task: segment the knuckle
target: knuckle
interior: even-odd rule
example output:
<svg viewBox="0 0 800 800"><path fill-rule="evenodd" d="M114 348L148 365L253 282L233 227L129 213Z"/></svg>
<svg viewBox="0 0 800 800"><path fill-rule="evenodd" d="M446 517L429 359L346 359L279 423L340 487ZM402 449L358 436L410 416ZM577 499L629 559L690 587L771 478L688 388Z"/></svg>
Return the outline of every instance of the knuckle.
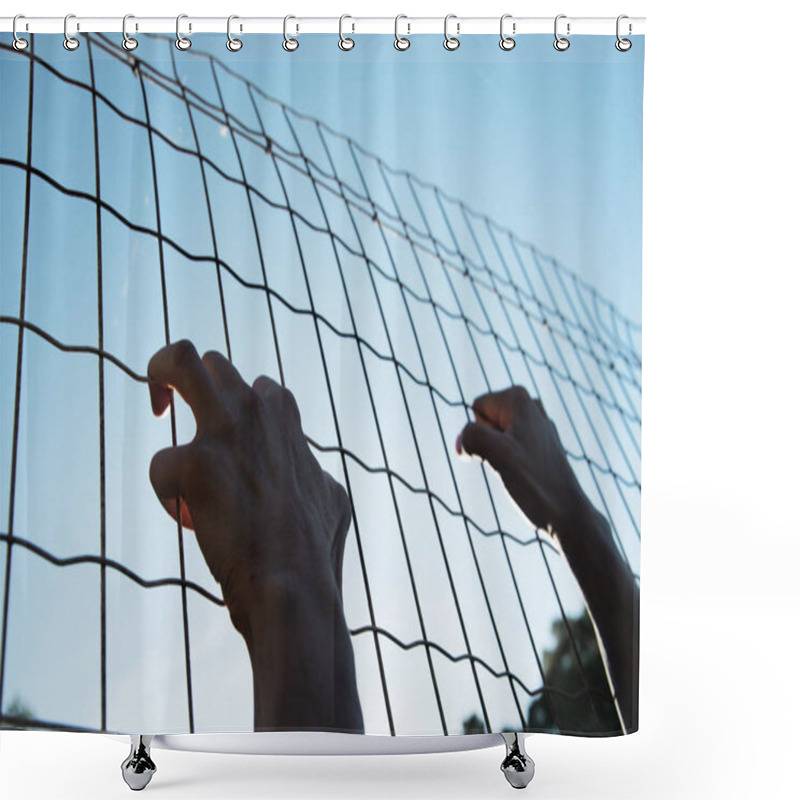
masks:
<svg viewBox="0 0 800 800"><path fill-rule="evenodd" d="M174 362L179 366L184 367L189 365L195 361L198 357L196 349L193 343L187 339L181 339L173 344L172 350Z"/></svg>
<svg viewBox="0 0 800 800"><path fill-rule="evenodd" d="M529 401L530 400L530 396L526 388L521 385L513 385L510 390L511 398L516 404L521 405Z"/></svg>
<svg viewBox="0 0 800 800"><path fill-rule="evenodd" d="M220 360L225 358L219 351L213 350L208 350L203 354L202 359L202 363L206 366L212 365Z"/></svg>
<svg viewBox="0 0 800 800"><path fill-rule="evenodd" d="M269 393L272 383L266 376L260 375L254 380L252 389L264 397Z"/></svg>
<svg viewBox="0 0 800 800"><path fill-rule="evenodd" d="M282 413L292 420L299 422L300 418L299 408L293 393L285 387L281 387L277 392L276 397Z"/></svg>
<svg viewBox="0 0 800 800"><path fill-rule="evenodd" d="M521 416L530 410L531 404L531 398L529 393L525 387L520 385L515 385L509 390L510 394L511 408L516 416Z"/></svg>

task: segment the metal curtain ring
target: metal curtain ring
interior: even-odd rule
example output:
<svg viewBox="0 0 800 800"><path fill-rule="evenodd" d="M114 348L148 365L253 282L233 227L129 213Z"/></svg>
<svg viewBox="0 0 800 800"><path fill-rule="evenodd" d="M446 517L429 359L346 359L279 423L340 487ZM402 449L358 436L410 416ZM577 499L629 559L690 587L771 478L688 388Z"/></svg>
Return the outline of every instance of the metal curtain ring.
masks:
<svg viewBox="0 0 800 800"><path fill-rule="evenodd" d="M228 17L227 28L227 34L228 40L226 44L227 49L232 52L237 52L242 49L243 45L242 40L232 36L231 31L231 21L240 18L236 15L232 15Z"/></svg>
<svg viewBox="0 0 800 800"><path fill-rule="evenodd" d="M188 14L179 14L176 19L176 39L175 44L176 48L182 51L188 50L192 44L190 39L181 35L180 30L180 23L181 19L188 18Z"/></svg>
<svg viewBox="0 0 800 800"><path fill-rule="evenodd" d="M19 37L17 33L17 20L26 18L23 15L19 14L14 16L12 25L13 41L13 45L14 49L20 52L26 50L29 44L27 39Z"/></svg>
<svg viewBox="0 0 800 800"><path fill-rule="evenodd" d="M64 21L64 38L63 47L69 51L74 51L79 47L80 41L76 38L69 35L68 30L68 20L77 16L74 14L66 14Z"/></svg>
<svg viewBox="0 0 800 800"><path fill-rule="evenodd" d="M123 38L121 44L122 48L128 51L134 51L138 46L138 40L127 35L127 20L135 17L131 14L127 14L123 17L122 26L122 34Z"/></svg>
<svg viewBox="0 0 800 800"><path fill-rule="evenodd" d="M621 15L617 18L616 27L616 36L617 40L615 44L616 49L621 52L626 52L631 49L632 45L631 40L620 36L620 24L622 19L629 19L628 15ZM632 26L629 22L628 29L629 36L632 32Z"/></svg>
<svg viewBox="0 0 800 800"><path fill-rule="evenodd" d="M456 36L450 36L448 33L448 20L457 18L455 14L448 14L444 20L444 38L443 47L449 51L456 51L460 45L460 42L457 36L460 29L460 23L457 23Z"/></svg>
<svg viewBox="0 0 800 800"><path fill-rule="evenodd" d="M297 18L291 15L287 15L284 19L283 28L283 32L284 40L282 44L284 51L292 52L298 49L299 45L299 40L288 36L288 21L291 19L295 19Z"/></svg>
<svg viewBox="0 0 800 800"><path fill-rule="evenodd" d="M555 17L554 26L554 32L555 38L554 45L555 49L562 52L568 49L570 45L569 39L559 36L558 29L558 24L560 19L565 19L568 17L564 14L560 14ZM567 37L570 33L570 24L568 21L567 26Z"/></svg>
<svg viewBox="0 0 800 800"><path fill-rule="evenodd" d="M395 38L394 47L399 51L404 51L408 49L411 43L409 38L399 36L399 19L407 19L407 15L398 15L395 19ZM408 34L410 34L410 23L407 23L408 30Z"/></svg>
<svg viewBox="0 0 800 800"><path fill-rule="evenodd" d="M512 14L503 14L500 20L500 40L499 45L502 50L509 51L513 49L516 43L514 38L504 35L504 23L506 19L512 18ZM512 22L512 33L516 34L516 24Z"/></svg>
<svg viewBox="0 0 800 800"><path fill-rule="evenodd" d="M355 44L354 39L343 36L343 23L345 19L352 19L351 15L345 14L340 17L339 24L339 41L338 45L341 50L346 51L352 50ZM353 29L354 31L354 24Z"/></svg>

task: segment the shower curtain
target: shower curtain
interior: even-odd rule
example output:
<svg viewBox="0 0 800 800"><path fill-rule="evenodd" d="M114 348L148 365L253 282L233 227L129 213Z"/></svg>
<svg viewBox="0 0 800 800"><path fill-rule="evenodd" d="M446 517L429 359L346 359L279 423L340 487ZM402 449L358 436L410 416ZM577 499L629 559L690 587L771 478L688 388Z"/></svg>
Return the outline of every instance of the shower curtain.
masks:
<svg viewBox="0 0 800 800"><path fill-rule="evenodd" d="M465 36L453 51L434 35L415 36L404 50L388 35L355 35L348 51L336 35L302 34L293 52L275 35L244 36L241 50L229 51L223 34L197 34L183 51L169 35L139 35L136 49L121 48L118 35L80 34L72 51L59 35L33 34L22 51L3 33L0 52L0 723L7 728L166 733L316 730L401 735L536 731L605 736L637 730L641 413L641 117L644 41L619 51L614 36L579 36L562 52L548 36L527 36L507 51L490 35Z"/></svg>

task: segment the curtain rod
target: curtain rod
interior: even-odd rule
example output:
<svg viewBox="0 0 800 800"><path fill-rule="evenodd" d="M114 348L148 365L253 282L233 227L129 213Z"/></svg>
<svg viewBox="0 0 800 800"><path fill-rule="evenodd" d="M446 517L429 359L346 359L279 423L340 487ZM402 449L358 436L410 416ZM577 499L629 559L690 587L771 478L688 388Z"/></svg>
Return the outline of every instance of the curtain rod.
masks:
<svg viewBox="0 0 800 800"><path fill-rule="evenodd" d="M564 34L569 23L569 34L615 35L617 22L617 17L570 17L563 14L559 22L559 31ZM347 15L342 25L344 33L383 34L395 34L395 17L359 17ZM452 34L499 34L500 17L461 17L451 16L448 29ZM69 34L95 32L122 33L122 17L84 17L76 15L69 17ZM507 16L503 26L507 35L554 33L554 17L521 17ZM236 17L231 30L237 34L266 33L282 34L284 30L284 17L243 17ZM340 33L340 17L319 17L291 16L289 23L289 33ZM129 35L136 33L176 33L176 17L132 17L128 21L126 29ZM228 17L200 17L188 15L181 18L181 31L183 35L194 33L227 33ZM402 17L399 21L399 33L403 35L424 34L444 34L444 17ZM22 17L17 22L17 33L64 33L65 17ZM622 35L644 34L645 17L630 17L623 20ZM11 32L13 28L13 17L0 17L0 31Z"/></svg>

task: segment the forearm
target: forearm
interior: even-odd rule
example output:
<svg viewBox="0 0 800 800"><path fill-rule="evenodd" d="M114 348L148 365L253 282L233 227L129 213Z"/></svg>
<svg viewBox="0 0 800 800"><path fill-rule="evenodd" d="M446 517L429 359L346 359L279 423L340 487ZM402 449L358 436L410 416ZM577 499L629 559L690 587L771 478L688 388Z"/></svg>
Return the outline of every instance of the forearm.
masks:
<svg viewBox="0 0 800 800"><path fill-rule="evenodd" d="M254 697L254 727L255 731L315 729L363 732L363 724L356 683L352 645L345 619L340 595L332 576L315 576L314 580L300 580L295 578L269 579L258 584L244 620L240 617L236 624L246 641L252 665Z"/></svg>
<svg viewBox="0 0 800 800"><path fill-rule="evenodd" d="M639 657L639 588L628 565L623 559L614 541L608 521L584 497L576 503L573 514L556 533L564 555L580 587L605 651L606 663L627 732L638 728L637 682Z"/></svg>

